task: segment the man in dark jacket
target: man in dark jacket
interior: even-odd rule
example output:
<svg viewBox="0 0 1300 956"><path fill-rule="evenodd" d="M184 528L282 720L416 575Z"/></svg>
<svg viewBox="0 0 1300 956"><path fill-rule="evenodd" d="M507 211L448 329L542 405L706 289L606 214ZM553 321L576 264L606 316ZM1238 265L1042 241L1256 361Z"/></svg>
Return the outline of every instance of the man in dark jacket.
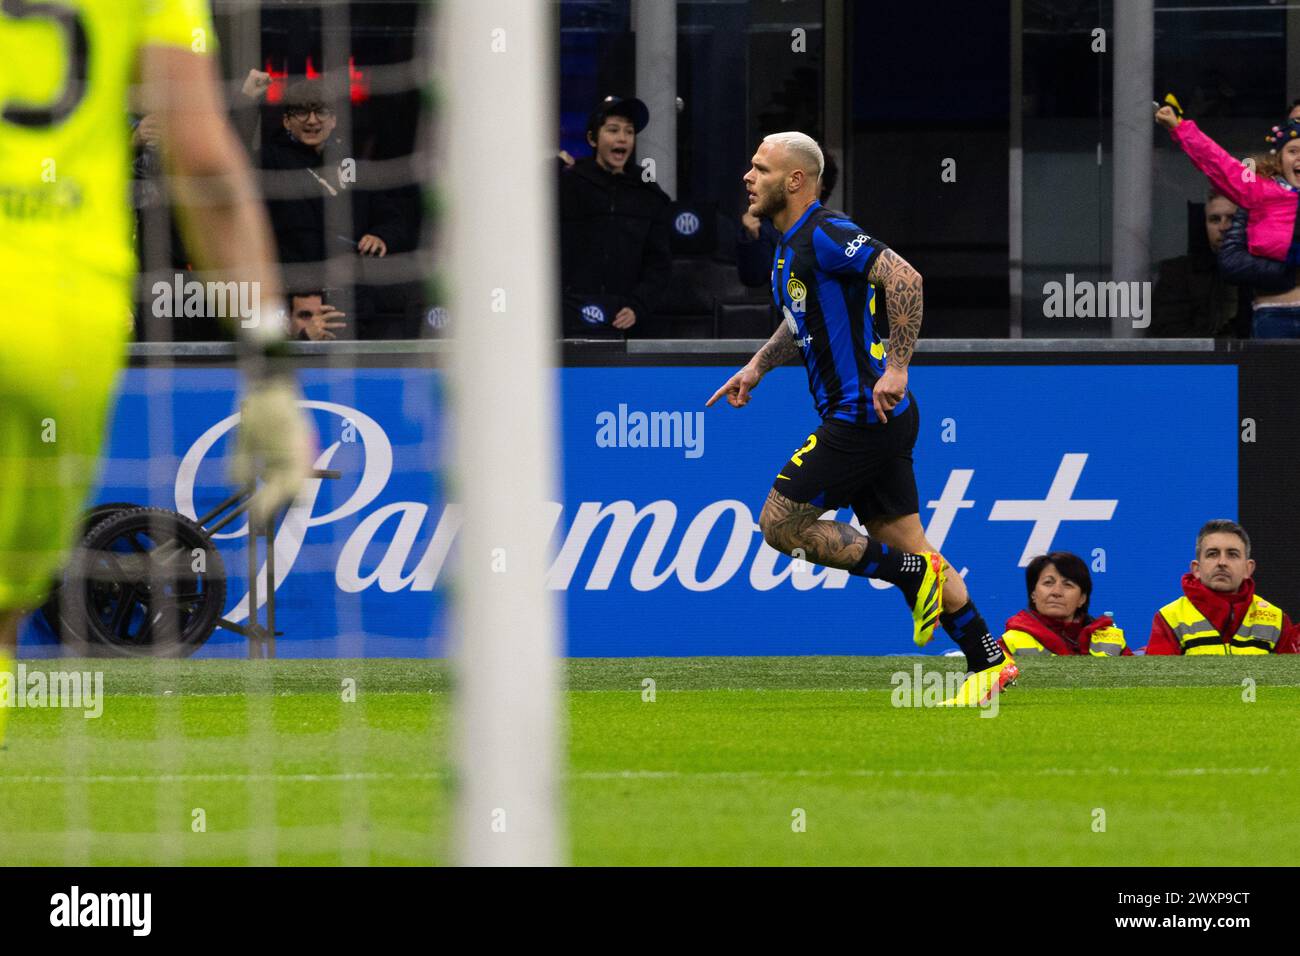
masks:
<svg viewBox="0 0 1300 956"><path fill-rule="evenodd" d="M646 104L635 98L607 97L590 116L586 136L596 155L575 162L560 171L560 203L562 284L565 295L566 331L606 328L644 333L671 277L668 215L670 199L632 160L637 134L649 123Z"/></svg>
<svg viewBox="0 0 1300 956"><path fill-rule="evenodd" d="M1230 200L1211 190L1204 208L1202 228L1189 223L1188 255L1160 261L1152 299L1152 320L1148 335L1155 337L1249 337L1250 319L1249 297L1245 289L1228 281L1219 270L1216 257L1238 207Z"/></svg>
<svg viewBox="0 0 1300 956"><path fill-rule="evenodd" d="M293 85L285 92L283 129L261 146L261 169L282 175L268 177L276 188L268 190L268 205L282 263L320 262L343 247L367 256L383 257L402 231L396 206L381 192L358 187L355 165L346 168L331 139L338 120L321 81L309 80ZM352 196L352 231L356 236L334 236L328 228L326 202L341 198L346 192Z"/></svg>
<svg viewBox="0 0 1300 956"><path fill-rule="evenodd" d="M1195 557L1181 582L1183 595L1156 611L1146 652L1148 656L1170 655L1215 656L1274 653L1300 654L1300 634L1284 611L1257 596L1253 575L1256 563L1250 556L1250 540L1242 525L1227 519L1214 519L1204 524L1196 536Z"/></svg>
<svg viewBox="0 0 1300 956"><path fill-rule="evenodd" d="M322 80L306 80L290 86L284 95L282 128L261 144L260 159L267 205L280 257L291 284L306 287L325 285L324 261L341 253L377 258L411 247L410 225L388 191L368 186L373 180L357 167L356 160L343 155L340 142L333 135L338 120L329 93ZM379 337L383 330L369 328L370 308L356 307L361 338ZM364 285L355 291L359 297L368 298ZM338 209L336 203L348 202L351 206Z"/></svg>

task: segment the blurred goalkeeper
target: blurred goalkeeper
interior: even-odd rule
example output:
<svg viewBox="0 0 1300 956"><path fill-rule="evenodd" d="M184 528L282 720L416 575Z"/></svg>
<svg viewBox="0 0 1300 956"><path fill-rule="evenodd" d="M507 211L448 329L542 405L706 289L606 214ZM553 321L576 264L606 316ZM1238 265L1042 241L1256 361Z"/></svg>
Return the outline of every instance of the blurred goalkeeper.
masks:
<svg viewBox="0 0 1300 956"><path fill-rule="evenodd" d="M215 55L216 44L206 0L5 0L0 11L0 60L6 64L0 91L0 295L9 326L0 340L0 679L10 682L20 616L38 605L66 556L96 474L111 396L126 355L135 264L131 235L128 105L157 119L164 160L189 251L211 280L255 283L259 313L237 319L248 378L232 478L237 482L264 479L253 503L254 517L263 519L295 496L310 468L314 439L291 375L277 365L284 336L285 312L269 225L241 147L227 124ZM0 706L0 743L7 710Z"/></svg>

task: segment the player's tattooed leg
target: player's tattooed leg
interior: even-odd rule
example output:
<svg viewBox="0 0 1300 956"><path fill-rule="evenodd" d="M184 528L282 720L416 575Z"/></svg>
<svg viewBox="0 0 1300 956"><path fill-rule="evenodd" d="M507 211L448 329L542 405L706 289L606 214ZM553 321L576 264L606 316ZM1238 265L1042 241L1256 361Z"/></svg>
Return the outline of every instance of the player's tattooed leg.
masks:
<svg viewBox="0 0 1300 956"><path fill-rule="evenodd" d="M842 569L852 569L863 557L867 550L869 539L847 523L819 520L824 508L810 503L797 503L773 490L769 494L759 518L760 527L768 544L785 554L798 556L811 563Z"/></svg>
<svg viewBox="0 0 1300 956"><path fill-rule="evenodd" d="M869 538L847 523L819 519L824 508L811 504L795 502L772 489L760 516L760 527L768 544L786 554L820 565L849 571L852 575L875 578L896 585L910 604L914 601L925 579L929 563L923 555L889 547Z"/></svg>

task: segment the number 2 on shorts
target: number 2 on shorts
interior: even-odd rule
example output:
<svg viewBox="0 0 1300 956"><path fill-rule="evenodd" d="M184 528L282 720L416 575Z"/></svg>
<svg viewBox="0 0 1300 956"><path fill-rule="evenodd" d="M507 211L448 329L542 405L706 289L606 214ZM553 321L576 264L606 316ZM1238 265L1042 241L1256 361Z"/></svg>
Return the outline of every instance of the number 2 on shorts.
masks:
<svg viewBox="0 0 1300 956"><path fill-rule="evenodd" d="M817 442L817 438L815 434L809 434L807 443L802 447L792 456L791 461L797 466L802 466L803 461L801 456L815 448Z"/></svg>

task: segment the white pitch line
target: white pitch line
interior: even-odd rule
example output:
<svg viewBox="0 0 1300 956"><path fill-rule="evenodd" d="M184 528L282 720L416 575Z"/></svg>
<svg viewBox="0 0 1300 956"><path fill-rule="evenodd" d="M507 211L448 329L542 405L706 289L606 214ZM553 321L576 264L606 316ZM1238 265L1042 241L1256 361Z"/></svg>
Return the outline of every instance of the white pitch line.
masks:
<svg viewBox="0 0 1300 956"><path fill-rule="evenodd" d="M880 778L1004 776L1011 775L1083 777L1096 776L1146 776L1169 777L1198 776L1289 775L1293 769L1264 767L1140 769L1106 767L1102 768L970 769L877 769L726 771L627 770L574 772L564 775L570 780L638 780L683 779L747 780L777 777L813 778L851 777L856 778ZM293 782L339 782L405 780L440 780L450 778L450 772L360 772L325 774L176 774L22 775L0 776L0 784L192 783L272 781Z"/></svg>
<svg viewBox="0 0 1300 956"><path fill-rule="evenodd" d="M0 775L0 785L8 783L47 784L70 783L135 783L242 782L273 781L296 782L340 782L409 779L440 779L448 777L449 773L401 773L364 772L360 773L314 774L243 774L239 773L217 774L130 774L66 775Z"/></svg>
<svg viewBox="0 0 1300 956"><path fill-rule="evenodd" d="M1107 767L1103 768L1056 768L1016 769L1007 768L947 769L910 769L782 770L760 771L706 771L698 772L637 770L580 772L567 775L571 779L670 779L683 778L758 779L769 777L825 778L836 777L873 778L948 777L982 776L1001 777L1013 774L1036 776L1172 776L1289 774L1290 770L1265 767L1247 768L1202 768L1136 769Z"/></svg>

